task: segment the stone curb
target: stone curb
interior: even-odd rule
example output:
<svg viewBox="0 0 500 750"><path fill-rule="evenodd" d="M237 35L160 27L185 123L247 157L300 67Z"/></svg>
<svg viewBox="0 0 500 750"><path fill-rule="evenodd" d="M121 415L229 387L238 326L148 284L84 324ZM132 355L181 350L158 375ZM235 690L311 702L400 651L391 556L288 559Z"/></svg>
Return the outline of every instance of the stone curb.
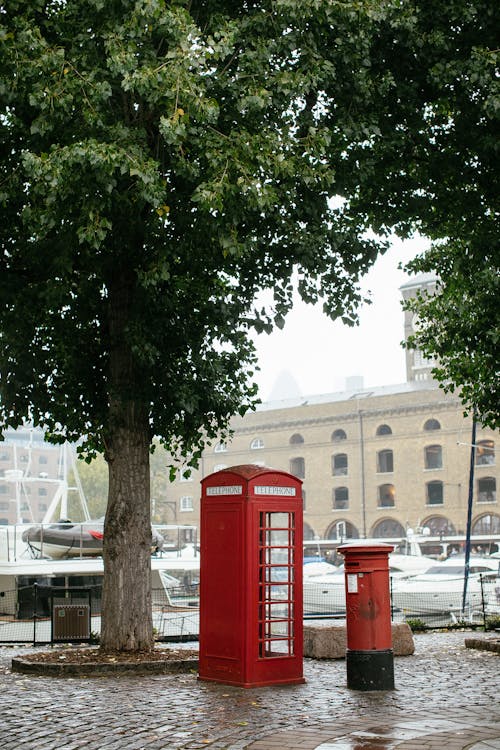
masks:
<svg viewBox="0 0 500 750"><path fill-rule="evenodd" d="M317 623L304 625L304 657L316 659L345 659L347 646L347 627L342 621L335 624L315 622ZM391 623L392 647L394 656L410 656L416 651L412 632L407 623Z"/></svg>
<svg viewBox="0 0 500 750"><path fill-rule="evenodd" d="M465 640L465 647L468 648L489 651L500 654L500 639L496 639L492 640L488 639L470 638Z"/></svg>
<svg viewBox="0 0 500 750"><path fill-rule="evenodd" d="M59 677L70 676L104 676L120 674L134 675L187 673L198 670L198 659L171 660L144 662L137 663L131 662L102 663L92 662L83 664L69 663L49 663L29 661L18 657L12 659L12 671L38 675Z"/></svg>

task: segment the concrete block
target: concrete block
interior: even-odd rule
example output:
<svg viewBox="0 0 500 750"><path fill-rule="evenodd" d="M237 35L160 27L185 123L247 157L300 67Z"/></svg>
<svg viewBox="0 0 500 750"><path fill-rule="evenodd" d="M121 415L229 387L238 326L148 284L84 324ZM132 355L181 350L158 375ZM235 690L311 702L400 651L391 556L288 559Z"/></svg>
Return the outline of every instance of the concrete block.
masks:
<svg viewBox="0 0 500 750"><path fill-rule="evenodd" d="M317 659L340 659L345 658L347 643L345 620L337 624L333 624L324 622L304 625L304 656ZM405 623L392 623L392 632L393 652L395 656L412 655L415 650L413 635L409 626Z"/></svg>

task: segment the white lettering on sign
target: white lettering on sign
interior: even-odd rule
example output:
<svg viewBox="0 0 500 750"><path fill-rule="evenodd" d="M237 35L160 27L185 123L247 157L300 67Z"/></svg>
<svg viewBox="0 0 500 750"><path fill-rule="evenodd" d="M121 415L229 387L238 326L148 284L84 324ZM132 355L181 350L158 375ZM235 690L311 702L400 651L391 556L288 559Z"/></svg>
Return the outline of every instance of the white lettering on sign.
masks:
<svg viewBox="0 0 500 750"><path fill-rule="evenodd" d="M296 487L288 487L266 486L255 486L254 493L260 495L296 496Z"/></svg>
<svg viewBox="0 0 500 750"><path fill-rule="evenodd" d="M356 574L347 574L347 592L350 593L358 593L358 575Z"/></svg>
<svg viewBox="0 0 500 750"><path fill-rule="evenodd" d="M235 486L221 486L207 487L206 492L207 496L226 495L241 495L243 490L242 485L237 485Z"/></svg>

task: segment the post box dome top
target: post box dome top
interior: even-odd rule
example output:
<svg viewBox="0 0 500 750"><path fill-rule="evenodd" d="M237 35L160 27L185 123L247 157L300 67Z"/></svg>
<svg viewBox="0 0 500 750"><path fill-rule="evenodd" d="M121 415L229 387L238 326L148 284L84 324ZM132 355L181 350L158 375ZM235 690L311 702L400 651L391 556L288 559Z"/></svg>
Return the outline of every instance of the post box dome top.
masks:
<svg viewBox="0 0 500 750"><path fill-rule="evenodd" d="M342 554L359 553L359 554L384 553L388 554L394 550L394 545L382 542L373 542L373 540L360 539L352 542L346 543L338 547L336 550Z"/></svg>
<svg viewBox="0 0 500 750"><path fill-rule="evenodd" d="M222 469L204 478L202 482L216 475L220 476L224 474L230 474L239 476L248 481L260 475L271 473L290 477L296 481L300 481L295 476L281 470L273 469L269 467L264 467L260 465L252 464L243 464Z"/></svg>

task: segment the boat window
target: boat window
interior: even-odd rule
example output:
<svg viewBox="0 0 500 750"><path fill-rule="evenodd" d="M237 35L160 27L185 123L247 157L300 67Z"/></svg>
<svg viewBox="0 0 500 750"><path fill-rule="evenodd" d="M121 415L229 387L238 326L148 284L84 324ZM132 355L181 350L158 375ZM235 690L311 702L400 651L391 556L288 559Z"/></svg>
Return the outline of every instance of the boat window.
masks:
<svg viewBox="0 0 500 750"><path fill-rule="evenodd" d="M426 570L425 574L440 575L464 575L464 568L463 564L458 566L434 566Z"/></svg>

